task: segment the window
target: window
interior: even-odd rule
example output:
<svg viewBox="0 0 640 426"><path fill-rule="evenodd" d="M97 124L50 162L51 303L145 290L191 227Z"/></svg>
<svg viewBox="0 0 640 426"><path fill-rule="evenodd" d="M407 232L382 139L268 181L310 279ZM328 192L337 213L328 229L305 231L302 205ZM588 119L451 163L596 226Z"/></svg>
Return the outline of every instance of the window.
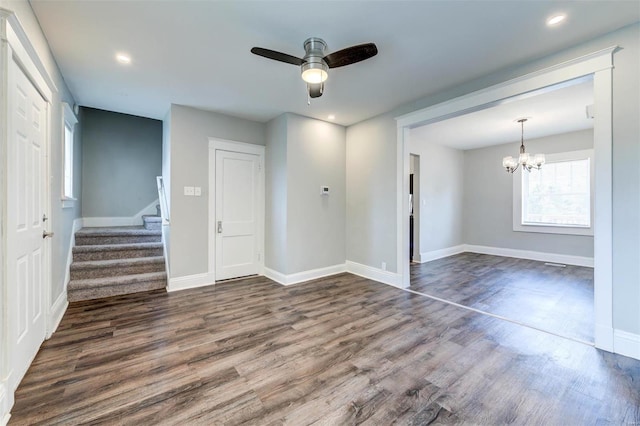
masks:
<svg viewBox="0 0 640 426"><path fill-rule="evenodd" d="M63 191L62 196L63 204L63 208L72 206L71 202L76 199L73 196L73 156L74 134L74 130L77 119L71 108L67 103L63 103L63 136L64 140L63 147L63 183L62 187Z"/></svg>
<svg viewBox="0 0 640 426"><path fill-rule="evenodd" d="M592 223L593 207L593 150L585 150L547 155L547 163L539 170L533 170L529 173L525 171L521 171L521 179L514 179L514 231L553 233L584 235L593 235Z"/></svg>

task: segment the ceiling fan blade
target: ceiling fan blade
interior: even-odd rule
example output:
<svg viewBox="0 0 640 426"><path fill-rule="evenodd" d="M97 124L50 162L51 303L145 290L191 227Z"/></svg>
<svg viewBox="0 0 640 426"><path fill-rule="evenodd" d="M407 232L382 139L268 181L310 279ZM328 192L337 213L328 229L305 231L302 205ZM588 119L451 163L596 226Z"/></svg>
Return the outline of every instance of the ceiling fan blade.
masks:
<svg viewBox="0 0 640 426"><path fill-rule="evenodd" d="M359 62L370 58L374 56L378 53L377 46L373 43L367 43L346 48L330 54L323 58L329 67L330 68L335 68L344 66Z"/></svg>
<svg viewBox="0 0 640 426"><path fill-rule="evenodd" d="M299 66L303 64L305 60L287 54L267 49L257 47L253 47L251 50L252 53L266 58Z"/></svg>

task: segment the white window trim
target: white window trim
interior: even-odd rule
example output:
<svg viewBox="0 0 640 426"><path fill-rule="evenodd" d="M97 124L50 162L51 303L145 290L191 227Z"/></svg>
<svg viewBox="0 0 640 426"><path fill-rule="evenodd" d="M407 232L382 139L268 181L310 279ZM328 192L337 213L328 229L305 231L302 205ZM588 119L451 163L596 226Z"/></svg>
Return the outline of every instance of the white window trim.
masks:
<svg viewBox="0 0 640 426"><path fill-rule="evenodd" d="M553 225L522 224L522 182L524 173L529 173L524 170L520 170L521 176L514 177L513 182L513 230L517 232L549 233L554 234L576 235L593 236L594 208L594 150L592 149L573 151L546 155L547 163L589 159L590 163L590 222L591 226Z"/></svg>
<svg viewBox="0 0 640 426"><path fill-rule="evenodd" d="M78 122L77 117L68 103L64 102L62 104L63 113L62 116L62 158L63 162L62 167L62 193L61 197L62 203L62 208L72 208L75 204L76 198L72 196L70 197L65 194L65 172L67 167L66 160L66 135L65 133L66 127L70 127L71 131L72 141L71 150L72 150L70 167L71 175L72 195L74 190L73 185L73 142L75 134L75 126Z"/></svg>

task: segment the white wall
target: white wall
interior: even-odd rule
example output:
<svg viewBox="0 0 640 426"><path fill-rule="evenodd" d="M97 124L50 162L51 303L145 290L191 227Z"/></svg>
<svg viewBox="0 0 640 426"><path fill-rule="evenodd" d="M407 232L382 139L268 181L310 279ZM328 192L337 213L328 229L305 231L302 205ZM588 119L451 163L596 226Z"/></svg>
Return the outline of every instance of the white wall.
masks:
<svg viewBox="0 0 640 426"><path fill-rule="evenodd" d="M508 68L419 100L347 128L347 258L378 269L381 260L386 258L395 271L396 243L396 125L394 117L439 103L614 45L621 47L614 54L613 87L613 296L614 328L640 335L640 222L640 167L640 130L638 118L640 114L640 68L640 24L635 24L525 65Z"/></svg>
<svg viewBox="0 0 640 426"><path fill-rule="evenodd" d="M414 205L419 204L419 214L420 236L419 245L421 253L426 254L435 251L457 246L463 244L463 205L465 158L463 151L438 144L437 141L430 141L418 139L412 131L409 147L410 152L419 156L419 167L420 173L419 194L415 195Z"/></svg>
<svg viewBox="0 0 640 426"><path fill-rule="evenodd" d="M513 180L520 180L520 173L526 172L519 169L512 175L504 171L501 165L502 157L509 155L518 155L520 142L464 151L464 181L465 189L464 242L468 244L553 253L593 258L593 236L586 236L521 232L513 231ZM528 151L549 154L593 148L593 129L579 131L536 139L524 140Z"/></svg>
<svg viewBox="0 0 640 426"><path fill-rule="evenodd" d="M170 175L171 241L169 257L171 278L190 276L208 272L208 259L214 253L208 253L208 196L209 192L208 173L209 137L261 145L265 145L265 124L179 105L172 105L170 115ZM183 186L198 186L202 188L202 197L184 196Z"/></svg>

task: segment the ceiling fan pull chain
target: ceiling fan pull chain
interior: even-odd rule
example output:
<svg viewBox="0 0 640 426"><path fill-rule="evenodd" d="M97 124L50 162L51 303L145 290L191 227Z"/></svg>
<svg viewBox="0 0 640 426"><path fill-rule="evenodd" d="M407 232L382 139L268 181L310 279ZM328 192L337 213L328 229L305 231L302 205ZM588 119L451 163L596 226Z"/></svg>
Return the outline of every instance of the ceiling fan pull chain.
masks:
<svg viewBox="0 0 640 426"><path fill-rule="evenodd" d="M308 101L307 103L309 107L311 102L310 91L311 89L309 85L307 83L307 88Z"/></svg>

